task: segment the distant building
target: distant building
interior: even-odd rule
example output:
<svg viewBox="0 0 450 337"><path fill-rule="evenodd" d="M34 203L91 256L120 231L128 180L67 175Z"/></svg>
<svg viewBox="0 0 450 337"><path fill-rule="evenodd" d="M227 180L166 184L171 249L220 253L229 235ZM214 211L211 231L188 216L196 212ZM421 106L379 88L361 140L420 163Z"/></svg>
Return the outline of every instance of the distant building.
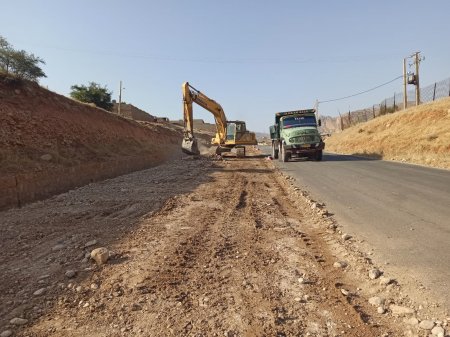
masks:
<svg viewBox="0 0 450 337"><path fill-rule="evenodd" d="M123 103L121 103L120 111L120 115L124 117L139 121L143 121L154 122L156 121L156 117L138 108L131 104ZM118 114L118 108L119 104L115 101L113 101L113 107L112 112L116 114Z"/></svg>
<svg viewBox="0 0 450 337"><path fill-rule="evenodd" d="M169 122L169 118L167 117L156 117L156 121L159 122Z"/></svg>

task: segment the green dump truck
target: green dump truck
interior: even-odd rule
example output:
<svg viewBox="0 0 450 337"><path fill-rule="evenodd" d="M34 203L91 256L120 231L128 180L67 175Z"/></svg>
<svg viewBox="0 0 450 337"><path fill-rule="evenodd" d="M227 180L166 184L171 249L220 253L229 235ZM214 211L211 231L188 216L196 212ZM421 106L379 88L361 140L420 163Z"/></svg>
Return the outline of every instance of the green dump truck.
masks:
<svg viewBox="0 0 450 337"><path fill-rule="evenodd" d="M275 124L269 128L272 142L272 157L285 162L294 157L306 157L318 161L322 161L322 153L325 146L317 127L322 124L316 118L315 109L300 110L284 112L279 112L275 114Z"/></svg>

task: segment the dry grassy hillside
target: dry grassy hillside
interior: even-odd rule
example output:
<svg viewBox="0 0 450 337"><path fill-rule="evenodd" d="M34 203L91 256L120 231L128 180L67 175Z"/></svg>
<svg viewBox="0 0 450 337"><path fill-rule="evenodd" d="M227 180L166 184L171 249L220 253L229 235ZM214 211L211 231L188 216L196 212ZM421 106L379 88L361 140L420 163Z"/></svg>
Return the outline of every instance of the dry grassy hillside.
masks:
<svg viewBox="0 0 450 337"><path fill-rule="evenodd" d="M338 153L368 155L384 159L401 161L448 169L450 169L450 97L438 101L411 108L401 112L380 117L365 123L359 124L334 135L327 140L327 150Z"/></svg>

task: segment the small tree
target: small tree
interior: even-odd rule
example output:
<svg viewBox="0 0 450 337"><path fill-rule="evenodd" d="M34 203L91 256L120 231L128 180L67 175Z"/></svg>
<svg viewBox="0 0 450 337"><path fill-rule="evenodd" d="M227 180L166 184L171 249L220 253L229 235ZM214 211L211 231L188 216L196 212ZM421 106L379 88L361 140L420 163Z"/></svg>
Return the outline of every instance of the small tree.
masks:
<svg viewBox="0 0 450 337"><path fill-rule="evenodd" d="M82 102L89 103L93 103L97 106L110 111L112 110L113 104L111 101L112 92L108 90L106 86L104 88L98 84L94 82L90 82L89 86L81 85L75 85L71 86L72 91L70 92L70 96L75 99Z"/></svg>
<svg viewBox="0 0 450 337"><path fill-rule="evenodd" d="M12 60L14 50L12 48L5 38L4 39L1 35L0 38L0 69L4 72L9 73L10 67Z"/></svg>
<svg viewBox="0 0 450 337"><path fill-rule="evenodd" d="M42 69L40 68L39 64L45 64L44 60L32 54L30 54L23 50L18 51L13 49L6 39L0 36L0 69L7 74L12 74L20 78L36 81L40 78L46 76Z"/></svg>
<svg viewBox="0 0 450 337"><path fill-rule="evenodd" d="M43 60L33 54L29 54L23 50L13 52L11 63L10 66L12 72L18 76L18 77L34 81L41 77L46 77L45 73L42 70L38 65L39 63L46 64Z"/></svg>

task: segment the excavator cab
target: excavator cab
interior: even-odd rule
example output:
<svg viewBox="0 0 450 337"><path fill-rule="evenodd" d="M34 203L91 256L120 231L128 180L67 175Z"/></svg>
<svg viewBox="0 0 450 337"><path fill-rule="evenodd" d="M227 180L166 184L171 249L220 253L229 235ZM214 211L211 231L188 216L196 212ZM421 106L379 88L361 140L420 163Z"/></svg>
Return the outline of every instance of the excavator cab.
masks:
<svg viewBox="0 0 450 337"><path fill-rule="evenodd" d="M241 138L246 132L246 126L245 122L239 121L228 121L227 124L227 131L226 140L229 141L235 141L241 139Z"/></svg>

